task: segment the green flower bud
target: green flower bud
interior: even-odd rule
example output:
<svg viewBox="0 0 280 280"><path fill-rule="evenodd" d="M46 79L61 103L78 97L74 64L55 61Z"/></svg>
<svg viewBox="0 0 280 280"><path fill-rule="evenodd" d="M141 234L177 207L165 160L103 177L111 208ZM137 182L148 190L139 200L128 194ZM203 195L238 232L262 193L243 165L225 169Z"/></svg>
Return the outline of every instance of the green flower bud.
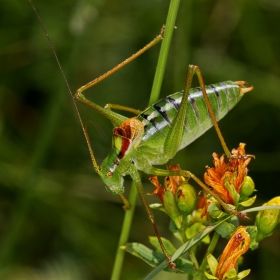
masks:
<svg viewBox="0 0 280 280"><path fill-rule="evenodd" d="M181 223L180 218L181 214L179 210L175 201L175 197L174 194L170 191L165 191L164 195L163 196L164 202L164 206L166 211L169 216L174 222L178 229L179 228L181 227Z"/></svg>
<svg viewBox="0 0 280 280"><path fill-rule="evenodd" d="M257 226L258 230L257 241L259 241L271 235L276 226L279 224L280 220L280 210L276 209L272 210L267 210L259 211L258 215L256 216L255 225ZM279 196L272 199L268 202L263 205L265 206L269 206L280 205L280 196Z"/></svg>
<svg viewBox="0 0 280 280"><path fill-rule="evenodd" d="M254 182L251 177L247 176L245 176L244 179L243 183L242 183L240 195L242 200L243 199L249 197L253 192L255 190L255 186Z"/></svg>
<svg viewBox="0 0 280 280"><path fill-rule="evenodd" d="M175 198L176 196L176 200L178 207L183 215L188 215L192 213L196 206L197 198L195 190L190 184L184 181L179 186L176 191Z"/></svg>

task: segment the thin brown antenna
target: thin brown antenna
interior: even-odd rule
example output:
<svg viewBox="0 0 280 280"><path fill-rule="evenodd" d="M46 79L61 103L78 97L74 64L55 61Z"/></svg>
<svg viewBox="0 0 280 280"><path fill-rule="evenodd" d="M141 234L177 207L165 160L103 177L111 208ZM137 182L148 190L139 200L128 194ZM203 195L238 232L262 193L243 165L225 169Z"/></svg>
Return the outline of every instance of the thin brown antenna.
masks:
<svg viewBox="0 0 280 280"><path fill-rule="evenodd" d="M74 107L78 116L79 121L81 125L87 144L90 154L93 165L96 172L100 175L100 170L98 165L95 159L93 151L90 142L87 132L81 118L74 96L72 92L65 74L58 58L56 51L52 42L48 34L41 18L34 5L31 0L29 0L30 3L36 15L45 34L47 38L49 44L55 57L57 63L59 68L67 87L69 93L73 102Z"/></svg>

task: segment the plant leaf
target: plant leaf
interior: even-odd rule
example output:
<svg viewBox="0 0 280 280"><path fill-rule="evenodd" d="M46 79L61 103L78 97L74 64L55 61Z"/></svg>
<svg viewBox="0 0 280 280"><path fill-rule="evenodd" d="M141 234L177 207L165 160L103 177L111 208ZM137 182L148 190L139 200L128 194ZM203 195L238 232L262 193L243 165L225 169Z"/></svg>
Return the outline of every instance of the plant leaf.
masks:
<svg viewBox="0 0 280 280"><path fill-rule="evenodd" d="M188 240L189 239L190 239L194 237L197 233L205 229L206 227L206 226L200 223L194 223L191 227L187 228L186 232ZM210 242L210 238L208 234L202 241L203 242L206 244L209 244Z"/></svg>
<svg viewBox="0 0 280 280"><path fill-rule="evenodd" d="M229 237L232 232L235 232L233 231L237 228L232 224L227 222L223 222L222 224L217 227L216 227L215 231L222 237L225 238Z"/></svg>
<svg viewBox="0 0 280 280"><path fill-rule="evenodd" d="M239 205L243 205L241 206L247 207L251 206L255 201L257 196L256 195L244 201L239 203Z"/></svg>
<svg viewBox="0 0 280 280"><path fill-rule="evenodd" d="M259 241L258 243L257 240L258 231L256 226L248 226L246 230L249 233L250 237L250 247L253 251L254 250L258 248Z"/></svg>
<svg viewBox="0 0 280 280"><path fill-rule="evenodd" d="M237 278L236 268L235 270L234 268L229 270L223 275L223 280L225 279L232 280L236 280Z"/></svg>
<svg viewBox="0 0 280 280"><path fill-rule="evenodd" d="M208 254L207 258L207 262L211 271L212 275L216 275L217 265L218 267L218 262L215 257L211 254Z"/></svg>
<svg viewBox="0 0 280 280"><path fill-rule="evenodd" d="M224 222L225 221L233 217L233 215L230 215L223 220L213 225L207 227L202 231L197 234L197 235L190 240L185 243L177 249L175 253L172 255L171 260L176 263L178 263L174 261L198 243L213 231L218 226ZM144 280L151 279L167 266L168 266L168 264L167 260L165 260L151 272L144 278Z"/></svg>
<svg viewBox="0 0 280 280"><path fill-rule="evenodd" d="M272 206L260 206L247 209L241 211L245 213L260 211L265 210L267 210L280 209L280 205L272 205L274 206L270 205Z"/></svg>
<svg viewBox="0 0 280 280"><path fill-rule="evenodd" d="M150 204L149 207L152 209L159 210L165 213L166 213L166 211L163 205L164 204L158 203L152 203L154 204Z"/></svg>
<svg viewBox="0 0 280 280"><path fill-rule="evenodd" d="M176 250L176 249L172 243L168 240L165 238L161 237L161 239L166 250L167 250L168 254L172 255ZM155 248L157 252L162 252L160 245L156 236L150 236L149 239L150 244Z"/></svg>
<svg viewBox="0 0 280 280"><path fill-rule="evenodd" d="M127 243L124 250L135 256L141 259L147 263L152 266L156 266L162 261L165 259L165 256L161 253L156 252L152 250L144 245L139 243Z"/></svg>
<svg viewBox="0 0 280 280"><path fill-rule="evenodd" d="M207 278L209 279L213 279L218 280L218 278L212 275L211 275L205 271L204 273Z"/></svg>
<svg viewBox="0 0 280 280"><path fill-rule="evenodd" d="M150 266L155 267L157 266L166 259L163 253L159 253L154 251L142 244L138 243L129 243L125 246L125 250L135 256L141 259L150 265ZM179 273L186 273L192 275L196 273L197 273L192 262L188 260L182 258L175 260L176 267L176 271ZM164 270L171 272L174 272L168 265Z"/></svg>
<svg viewBox="0 0 280 280"><path fill-rule="evenodd" d="M232 198L235 206L237 205L239 200L240 196L235 189L234 185L233 185L228 182L226 182L225 185L226 189L229 191L230 195Z"/></svg>
<svg viewBox="0 0 280 280"><path fill-rule="evenodd" d="M239 273L238 272L237 279L239 280L240 278L240 280L244 278L249 275L249 274L251 270L249 269L247 270L245 270Z"/></svg>

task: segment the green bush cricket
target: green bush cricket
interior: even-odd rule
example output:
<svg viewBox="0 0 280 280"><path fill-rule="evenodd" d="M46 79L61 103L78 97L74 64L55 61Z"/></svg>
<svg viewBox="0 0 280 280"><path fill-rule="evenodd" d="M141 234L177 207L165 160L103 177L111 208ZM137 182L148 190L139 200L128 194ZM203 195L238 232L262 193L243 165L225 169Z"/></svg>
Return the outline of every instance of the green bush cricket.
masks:
<svg viewBox="0 0 280 280"><path fill-rule="evenodd" d="M226 154L230 155L216 122L235 106L245 93L253 89L253 87L247 87L245 82L234 82L228 81L205 86L200 69L196 66L189 65L186 77L185 86L183 92L177 92L157 102L142 112L128 107L111 104L102 107L85 98L82 92L103 80L130 62L163 39L163 32L143 48L133 55L106 73L78 89L73 96L52 44L47 33L44 29L68 88L73 98L73 102L81 124L91 157L94 169L101 178L110 193L119 195L127 203L122 194L124 190L123 183L125 175L130 175L136 186L142 203L154 229L162 249L171 267L175 267L164 247L157 229L154 218L146 198L139 173L140 170L149 175L166 176L182 176L192 178L208 193L213 195L227 211L233 211L202 182L190 172L185 170L173 171L157 168L153 166L165 164L174 157L177 152L185 147L214 125ZM75 103L74 99L94 109L110 120L113 125L113 146L107 157L99 166L95 158L86 130ZM112 111L111 108L135 113L136 117L128 118ZM191 88L192 80L195 73L198 77L200 88Z"/></svg>

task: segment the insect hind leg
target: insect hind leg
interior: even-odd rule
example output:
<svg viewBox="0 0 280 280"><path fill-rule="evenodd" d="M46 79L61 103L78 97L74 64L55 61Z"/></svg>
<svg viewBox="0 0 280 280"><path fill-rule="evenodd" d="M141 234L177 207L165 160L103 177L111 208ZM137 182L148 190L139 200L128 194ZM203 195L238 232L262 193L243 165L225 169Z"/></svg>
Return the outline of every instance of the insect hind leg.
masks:
<svg viewBox="0 0 280 280"><path fill-rule="evenodd" d="M198 78L199 84L201 88L206 104L207 108L217 134L222 146L225 153L227 157L228 157L232 156L226 144L220 129L211 104L208 96L206 92L205 86L200 68L198 66L194 65L189 65L188 70L191 74L192 75L190 81L188 80L188 76L186 79L185 92L189 91L190 89L193 75L196 74Z"/></svg>
<svg viewBox="0 0 280 280"><path fill-rule="evenodd" d="M184 126L186 118L187 112L187 107L189 94L191 87L193 77L196 73L204 97L209 114L212 120L214 126L223 148L225 153L229 158L230 152L225 142L219 127L213 110L208 96L206 92L205 85L203 79L202 74L198 66L193 65L189 65L187 71L185 84L184 91L180 105L176 116L171 126L165 141L164 146L164 151L167 156L171 159L175 156L180 146L184 131Z"/></svg>

